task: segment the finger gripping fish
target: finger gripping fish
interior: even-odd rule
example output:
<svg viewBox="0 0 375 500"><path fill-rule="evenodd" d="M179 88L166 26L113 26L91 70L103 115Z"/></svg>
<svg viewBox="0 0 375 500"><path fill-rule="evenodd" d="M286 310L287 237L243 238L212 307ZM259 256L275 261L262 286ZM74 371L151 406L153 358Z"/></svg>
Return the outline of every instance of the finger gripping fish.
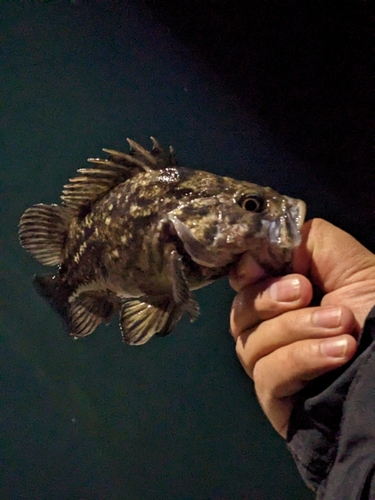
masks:
<svg viewBox="0 0 375 500"><path fill-rule="evenodd" d="M114 313L119 312L122 334L126 343L136 345L145 343L154 335L167 336L186 312L194 321L200 309L191 291L205 286L228 274L230 268L245 251L249 251L257 263L272 275L283 274L289 270L293 250L300 242L300 229L304 220L305 202L279 194L270 188L179 166L171 147L166 153L152 137L151 152L129 139L130 153L102 149L110 156L106 159L89 159L92 168L82 168L63 188L60 205L37 204L26 210L20 220L19 235L21 245L45 266L58 266L58 270L51 275L35 277L34 284L39 292L65 320L73 337L82 337L91 334L101 322L109 322Z"/></svg>

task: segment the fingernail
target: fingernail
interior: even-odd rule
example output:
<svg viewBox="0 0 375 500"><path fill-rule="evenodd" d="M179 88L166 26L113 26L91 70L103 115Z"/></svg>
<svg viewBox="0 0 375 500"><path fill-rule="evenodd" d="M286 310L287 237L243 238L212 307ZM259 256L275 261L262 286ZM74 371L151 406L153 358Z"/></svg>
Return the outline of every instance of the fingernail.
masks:
<svg viewBox="0 0 375 500"><path fill-rule="evenodd" d="M291 279L284 279L279 281L272 284L269 290L270 295L273 300L281 302L291 302L297 300L300 296L300 284L297 278Z"/></svg>
<svg viewBox="0 0 375 500"><path fill-rule="evenodd" d="M315 311L312 315L312 323L316 326L330 328L334 328L340 326L341 316L341 308L331 306L328 307L323 307Z"/></svg>
<svg viewBox="0 0 375 500"><path fill-rule="evenodd" d="M338 339L329 339L325 340L320 343L320 349L322 354L327 357L344 358L347 350L347 339L343 338Z"/></svg>

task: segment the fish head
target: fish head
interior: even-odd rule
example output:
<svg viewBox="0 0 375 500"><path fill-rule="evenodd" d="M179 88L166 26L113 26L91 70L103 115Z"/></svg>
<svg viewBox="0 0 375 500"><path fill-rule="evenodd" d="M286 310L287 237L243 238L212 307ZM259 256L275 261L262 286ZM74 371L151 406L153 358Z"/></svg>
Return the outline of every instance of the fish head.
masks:
<svg viewBox="0 0 375 500"><path fill-rule="evenodd" d="M293 251L301 242L300 230L304 222L306 207L304 202L278 193L270 188L226 178L221 178L220 187L215 193L212 185L207 196L202 196L202 192L196 197L183 202L168 214L168 218L191 259L201 266L218 269L223 268L237 261L240 255L248 250L257 263L271 274L281 274L289 271Z"/></svg>

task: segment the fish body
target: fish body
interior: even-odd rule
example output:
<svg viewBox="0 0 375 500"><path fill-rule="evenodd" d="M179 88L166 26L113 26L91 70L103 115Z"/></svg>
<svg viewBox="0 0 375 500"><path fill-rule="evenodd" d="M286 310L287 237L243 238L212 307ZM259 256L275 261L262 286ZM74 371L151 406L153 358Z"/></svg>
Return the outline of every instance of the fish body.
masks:
<svg viewBox="0 0 375 500"><path fill-rule="evenodd" d="M20 221L19 235L22 246L44 265L58 267L58 272L49 276L34 278L37 289L65 319L73 337L82 337L92 333L100 323L109 321L115 312L119 312L123 338L129 344L144 344L154 335L166 336L186 312L193 321L200 311L192 292L228 274L230 268L245 251L250 251L256 262L273 275L285 273L289 268L293 250L300 242L299 231L304 219L305 206L302 201L283 196L270 188L179 166L171 148L166 154L153 137L153 149L148 151L128 138L131 149L128 154L110 150L108 160L90 159L94 167L79 170L79 175L64 186L61 205L38 204L26 210Z"/></svg>

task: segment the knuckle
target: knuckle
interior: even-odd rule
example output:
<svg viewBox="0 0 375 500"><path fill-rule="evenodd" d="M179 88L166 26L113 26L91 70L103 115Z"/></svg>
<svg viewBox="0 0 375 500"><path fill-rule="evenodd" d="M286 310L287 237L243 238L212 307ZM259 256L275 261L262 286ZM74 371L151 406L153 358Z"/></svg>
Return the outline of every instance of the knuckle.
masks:
<svg viewBox="0 0 375 500"><path fill-rule="evenodd" d="M319 355L319 342L311 339L297 341L291 345L290 351L288 354L289 361L293 372L298 373L305 368L310 367L311 361Z"/></svg>
<svg viewBox="0 0 375 500"><path fill-rule="evenodd" d="M236 354L247 374L253 379L253 372L254 366L257 361L256 352L249 347L248 342L248 335L242 333L237 339L235 348Z"/></svg>
<svg viewBox="0 0 375 500"><path fill-rule="evenodd" d="M260 359L255 365L253 371L252 378L254 382L254 388L258 399L263 409L266 405L266 402L274 399L277 393L280 385L282 387L283 382L277 378L270 376L270 370L272 370L272 365L271 367L272 360L267 357Z"/></svg>
<svg viewBox="0 0 375 500"><path fill-rule="evenodd" d="M262 358L256 362L253 369L252 373L252 377L254 382L257 394L263 394L265 391L265 380L267 380L268 379L264 377L265 363L264 358Z"/></svg>
<svg viewBox="0 0 375 500"><path fill-rule="evenodd" d="M256 297L254 304L257 312L260 319L263 320L269 319L278 315L282 313L284 309L280 303L272 301L271 299L264 295L259 295L261 296Z"/></svg>
<svg viewBox="0 0 375 500"><path fill-rule="evenodd" d="M325 233L330 225L330 223L325 220L321 218L315 218L311 220L310 231L310 236L313 240L314 239L318 236Z"/></svg>

